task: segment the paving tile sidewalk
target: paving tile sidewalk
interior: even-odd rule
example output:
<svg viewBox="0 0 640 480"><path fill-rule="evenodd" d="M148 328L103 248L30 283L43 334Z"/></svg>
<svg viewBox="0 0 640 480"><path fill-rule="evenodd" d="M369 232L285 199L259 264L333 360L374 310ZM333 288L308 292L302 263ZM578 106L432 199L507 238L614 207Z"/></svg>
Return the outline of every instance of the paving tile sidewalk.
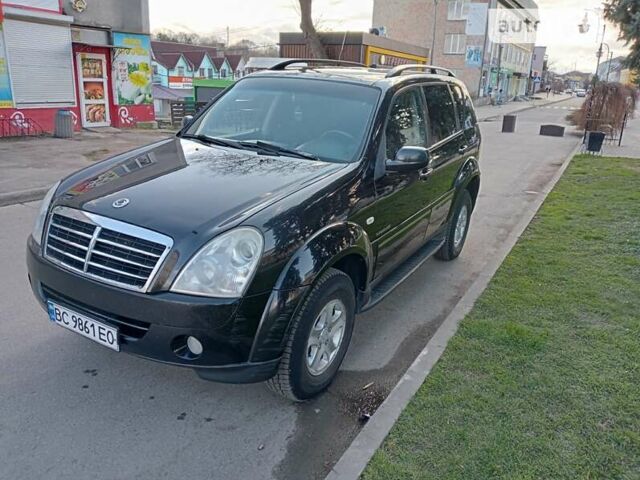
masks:
<svg viewBox="0 0 640 480"><path fill-rule="evenodd" d="M542 107L565 101L574 98L570 95L565 94L551 95L547 99L545 94L541 94L539 99L530 101L518 102L510 102L499 106L487 105L476 107L477 116L480 121L484 121L491 118L498 117L538 107Z"/></svg>
<svg viewBox="0 0 640 480"><path fill-rule="evenodd" d="M32 138L12 138L0 140L0 206L42 198L42 192L59 179L79 169L110 156L133 149L171 135L170 132L158 130L142 130L134 129L112 133L102 132L98 133L84 131L75 135L72 139L61 139L50 137Z"/></svg>

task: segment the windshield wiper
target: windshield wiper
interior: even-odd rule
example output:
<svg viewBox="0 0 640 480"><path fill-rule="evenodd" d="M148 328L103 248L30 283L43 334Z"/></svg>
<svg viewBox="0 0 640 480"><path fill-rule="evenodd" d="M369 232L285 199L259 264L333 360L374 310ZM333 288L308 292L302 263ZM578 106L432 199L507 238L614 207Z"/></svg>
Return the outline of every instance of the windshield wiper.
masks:
<svg viewBox="0 0 640 480"><path fill-rule="evenodd" d="M257 140L255 141L243 141L238 143L244 147L259 149L266 152L274 154L290 156L298 158L320 161L320 158L314 154L284 147L268 142Z"/></svg>
<svg viewBox="0 0 640 480"><path fill-rule="evenodd" d="M194 135L192 134L183 134L182 138L199 140L201 142L210 144L238 149L243 149L243 145L239 142L227 139L216 137L209 136L204 134L198 134Z"/></svg>

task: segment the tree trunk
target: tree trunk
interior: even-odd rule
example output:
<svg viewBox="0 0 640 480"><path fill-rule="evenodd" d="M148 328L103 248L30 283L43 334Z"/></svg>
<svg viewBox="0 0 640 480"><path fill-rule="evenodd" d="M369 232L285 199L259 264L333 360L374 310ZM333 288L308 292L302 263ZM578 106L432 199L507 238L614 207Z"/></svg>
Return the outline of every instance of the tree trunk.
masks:
<svg viewBox="0 0 640 480"><path fill-rule="evenodd" d="M310 50L313 58L319 59L323 59L327 58L327 52L317 32L312 19L312 0L299 0L301 15L301 22L300 27L305 37L306 43Z"/></svg>

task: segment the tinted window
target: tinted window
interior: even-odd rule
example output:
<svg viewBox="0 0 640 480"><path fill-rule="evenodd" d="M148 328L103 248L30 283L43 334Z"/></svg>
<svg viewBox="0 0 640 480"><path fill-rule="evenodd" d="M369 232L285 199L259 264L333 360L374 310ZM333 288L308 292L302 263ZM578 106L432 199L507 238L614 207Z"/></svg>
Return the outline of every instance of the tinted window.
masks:
<svg viewBox="0 0 640 480"><path fill-rule="evenodd" d="M258 140L273 143L283 147L315 154L325 161L348 162L356 161L365 139L365 135L380 94L379 90L370 87L334 82L297 79L258 78L242 79L218 100L189 130L188 134L201 134L251 142Z"/></svg>
<svg viewBox="0 0 640 480"><path fill-rule="evenodd" d="M431 135L431 143L434 144L448 137L458 131L456 114L452 97L446 85L423 86L427 102L427 106L429 113L429 120Z"/></svg>
<svg viewBox="0 0 640 480"><path fill-rule="evenodd" d="M426 147L426 142L425 117L419 90L413 89L400 94L394 98L386 130L387 158L394 159L398 151L405 146L415 146Z"/></svg>
<svg viewBox="0 0 640 480"><path fill-rule="evenodd" d="M476 122L475 114L473 108L470 98L466 96L460 87L455 84L452 88L453 97L456 103L460 123L465 130L473 128Z"/></svg>

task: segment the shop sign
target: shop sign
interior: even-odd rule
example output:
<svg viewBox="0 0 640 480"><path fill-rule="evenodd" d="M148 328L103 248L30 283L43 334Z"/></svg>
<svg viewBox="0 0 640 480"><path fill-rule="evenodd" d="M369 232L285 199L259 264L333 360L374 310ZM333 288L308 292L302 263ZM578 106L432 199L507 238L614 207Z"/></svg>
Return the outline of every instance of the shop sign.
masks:
<svg viewBox="0 0 640 480"><path fill-rule="evenodd" d="M193 78L189 77L177 76L169 76L169 88L178 88L176 89L185 88L192 88L193 84Z"/></svg>
<svg viewBox="0 0 640 480"><path fill-rule="evenodd" d="M112 67L113 77L114 103L118 105L148 105L153 103L152 90L152 79L150 45L150 39L148 35L113 32L113 41L114 45Z"/></svg>
<svg viewBox="0 0 640 480"><path fill-rule="evenodd" d="M0 22L0 108L13 108L14 106L10 78L3 33L3 27Z"/></svg>

